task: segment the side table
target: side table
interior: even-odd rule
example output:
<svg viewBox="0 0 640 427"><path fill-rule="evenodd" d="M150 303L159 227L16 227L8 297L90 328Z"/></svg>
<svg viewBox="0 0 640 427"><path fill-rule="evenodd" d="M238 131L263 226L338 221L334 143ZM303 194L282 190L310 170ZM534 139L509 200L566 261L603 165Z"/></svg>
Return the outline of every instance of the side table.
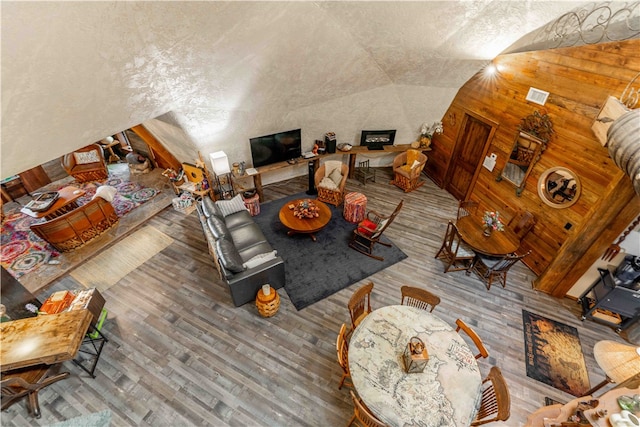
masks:
<svg viewBox="0 0 640 427"><path fill-rule="evenodd" d="M344 198L344 210L343 215L346 220L352 223L358 223L364 220L366 213L367 199L365 195L361 193L356 192L352 192L346 194Z"/></svg>
<svg viewBox="0 0 640 427"><path fill-rule="evenodd" d="M279 308L280 304L280 297L276 289L272 288L268 284L258 290L256 301L256 306L259 313L262 317L271 317L276 314ZM265 295L263 289L268 286L269 286L269 295Z"/></svg>

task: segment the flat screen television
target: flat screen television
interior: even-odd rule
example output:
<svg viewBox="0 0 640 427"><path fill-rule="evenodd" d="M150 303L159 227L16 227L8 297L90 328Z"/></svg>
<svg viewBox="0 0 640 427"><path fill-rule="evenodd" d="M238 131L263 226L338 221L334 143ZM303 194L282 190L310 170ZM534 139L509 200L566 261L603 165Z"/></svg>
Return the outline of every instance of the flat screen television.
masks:
<svg viewBox="0 0 640 427"><path fill-rule="evenodd" d="M253 138L250 138L251 151L253 167L258 167L292 159L301 157L301 129L287 131Z"/></svg>
<svg viewBox="0 0 640 427"><path fill-rule="evenodd" d="M393 145L395 138L396 130L363 130L361 134L361 138L360 145L365 146L370 150L383 150L385 145Z"/></svg>

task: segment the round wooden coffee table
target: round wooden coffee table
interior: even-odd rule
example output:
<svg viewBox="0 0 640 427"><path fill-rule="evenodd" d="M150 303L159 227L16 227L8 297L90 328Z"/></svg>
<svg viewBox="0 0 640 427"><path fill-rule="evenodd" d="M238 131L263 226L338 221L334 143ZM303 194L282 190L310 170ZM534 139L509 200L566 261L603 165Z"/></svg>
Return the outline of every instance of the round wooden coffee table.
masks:
<svg viewBox="0 0 640 427"><path fill-rule="evenodd" d="M307 199L299 199L288 202L280 209L279 218L282 224L289 229L288 235L299 234L309 234L313 241L316 241L315 233L323 229L330 221L332 214L330 208L324 203L314 199L313 202L319 209L319 216L316 218L297 218L294 214L294 209L290 206L294 206Z"/></svg>

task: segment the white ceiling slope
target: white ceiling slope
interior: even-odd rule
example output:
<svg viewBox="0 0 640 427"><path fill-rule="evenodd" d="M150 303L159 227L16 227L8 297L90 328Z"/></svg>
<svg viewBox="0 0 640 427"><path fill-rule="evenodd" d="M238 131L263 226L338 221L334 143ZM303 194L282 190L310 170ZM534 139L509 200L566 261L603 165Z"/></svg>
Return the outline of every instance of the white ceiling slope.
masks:
<svg viewBox="0 0 640 427"><path fill-rule="evenodd" d="M357 141L362 128L395 128L399 142L409 142L417 136L420 124L440 118L460 86L492 58L526 34L586 2L558 1L482 1L348 2L215 2L124 2L1 2L1 77L2 89L1 178L18 173L129 127L168 113L181 127L178 139L205 153L225 149L231 161L250 160L249 137L300 127L303 131L303 149L307 149L328 130L336 132L339 142Z"/></svg>

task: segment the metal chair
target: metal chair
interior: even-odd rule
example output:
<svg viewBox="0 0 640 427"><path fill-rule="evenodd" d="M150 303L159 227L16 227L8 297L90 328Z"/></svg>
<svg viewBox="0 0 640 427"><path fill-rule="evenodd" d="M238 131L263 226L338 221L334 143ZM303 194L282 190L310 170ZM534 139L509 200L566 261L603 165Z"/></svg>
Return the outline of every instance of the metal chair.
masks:
<svg viewBox="0 0 640 427"><path fill-rule="evenodd" d="M404 204L402 199L391 215L383 215L373 211L369 211L366 217L354 230L351 239L349 243L349 247L377 260L382 260L385 258L372 254L376 243L390 248L392 244L381 241L382 236L387 227L393 222Z"/></svg>
<svg viewBox="0 0 640 427"><path fill-rule="evenodd" d="M352 325L351 331L353 332L361 321L372 311L370 300L370 295L374 286L373 282L369 282L369 283L356 290L348 302L348 307L350 314Z"/></svg>
<svg viewBox="0 0 640 427"><path fill-rule="evenodd" d="M350 420L347 426L352 426L356 418L364 427L387 427L387 425L381 421L376 418L364 404L355 394L353 390L350 390L351 396L354 403L354 414Z"/></svg>
<svg viewBox="0 0 640 427"><path fill-rule="evenodd" d="M463 241L455 224L451 221L449 221L442 245L434 258L441 259L445 264L444 272L466 270L469 268L475 257L475 252Z"/></svg>
<svg viewBox="0 0 640 427"><path fill-rule="evenodd" d="M459 204L457 214L457 220L464 216L475 215L479 206L478 202L470 200L460 201Z"/></svg>
<svg viewBox="0 0 640 427"><path fill-rule="evenodd" d="M401 305L411 306L427 310L431 313L440 302L440 298L428 291L420 288L408 286L402 286L401 289L402 296Z"/></svg>
<svg viewBox="0 0 640 427"><path fill-rule="evenodd" d="M510 415L510 394L505 380L499 368L494 365L487 376L483 381L482 386L482 394L480 407L474 421L472 421L471 426L476 426L496 421L505 421L509 419Z"/></svg>
<svg viewBox="0 0 640 427"><path fill-rule="evenodd" d="M364 186L367 180L371 180L376 183L376 173L375 169L370 167L370 160L369 160L359 162L357 167L355 168L354 173L355 178L360 180Z"/></svg>
<svg viewBox="0 0 640 427"><path fill-rule="evenodd" d="M460 333L461 330L472 340L480 352L474 356L476 359L483 358L487 358L489 354L484 345L481 339L475 331L470 327L461 319L457 319L456 322L457 327L456 332Z"/></svg>
<svg viewBox="0 0 640 427"><path fill-rule="evenodd" d="M337 360L343 372L338 388L341 389L345 382L345 380L349 380L348 386L352 386L349 368L348 363L348 344L346 334L347 325L343 323L341 327L338 335L336 341Z"/></svg>
<svg viewBox="0 0 640 427"><path fill-rule="evenodd" d="M505 289L506 285L506 279L509 269L517 262L530 254L531 250L526 253L519 255L515 253L509 254L501 258L491 258L477 254L472 263L470 270L476 273L480 279L484 282L489 291L494 280L497 280Z"/></svg>
<svg viewBox="0 0 640 427"><path fill-rule="evenodd" d="M2 380L0 384L1 390L1 410L4 410L24 397L28 396L27 406L29 414L37 418L41 418L38 396L39 391L53 383L68 377L70 372L57 373L62 364L48 365L43 364L9 371L2 374Z"/></svg>

